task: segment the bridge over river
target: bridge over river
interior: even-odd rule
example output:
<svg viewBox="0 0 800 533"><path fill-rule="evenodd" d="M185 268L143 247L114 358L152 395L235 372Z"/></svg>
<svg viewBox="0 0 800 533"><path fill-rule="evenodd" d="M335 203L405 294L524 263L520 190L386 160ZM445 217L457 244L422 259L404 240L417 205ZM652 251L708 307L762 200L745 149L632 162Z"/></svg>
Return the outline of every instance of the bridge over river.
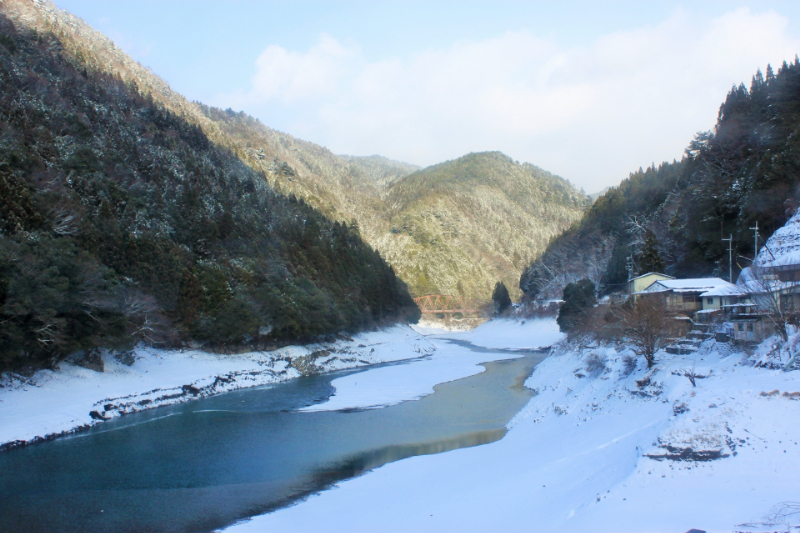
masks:
<svg viewBox="0 0 800 533"><path fill-rule="evenodd" d="M482 305L476 301L462 296L444 295L435 294L437 295L428 295L414 298L415 303L417 304L423 314L453 314L457 313L466 314L478 314L482 312Z"/></svg>

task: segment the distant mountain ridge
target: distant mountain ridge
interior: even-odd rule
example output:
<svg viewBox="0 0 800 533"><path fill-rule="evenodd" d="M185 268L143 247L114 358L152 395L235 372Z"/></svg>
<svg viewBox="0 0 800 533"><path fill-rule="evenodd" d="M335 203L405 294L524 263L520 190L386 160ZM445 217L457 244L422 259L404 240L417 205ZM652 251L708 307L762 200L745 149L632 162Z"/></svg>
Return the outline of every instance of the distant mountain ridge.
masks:
<svg viewBox="0 0 800 533"><path fill-rule="evenodd" d="M386 187L396 180L419 170L423 168L416 165L397 161L378 155L364 156L358 156L342 155L341 157L350 163L359 168L370 178L381 187Z"/></svg>
<svg viewBox="0 0 800 533"><path fill-rule="evenodd" d="M517 281L524 267L544 250L547 242L576 221L590 204L589 199L565 180L529 164L519 164L499 152L472 154L424 169L378 156L337 156L326 149L271 129L246 114L199 105L203 113L243 148L250 165L264 174L272 187L284 194L292 194L302 198L332 218L344 221L356 220L363 237L379 250L409 287L413 295L439 293L464 295L482 301L488 301L495 283L502 279L517 299L520 295Z"/></svg>
<svg viewBox="0 0 800 533"><path fill-rule="evenodd" d="M380 251L415 295L438 293L463 295L482 301L488 301L495 283L502 279L516 299L520 297L517 280L525 266L542 252L549 241L577 220L591 203L587 197L565 180L530 164L520 164L498 152L472 154L423 169L379 156L337 156L325 148L271 129L247 114L197 104L202 113L238 145L252 167L263 173L271 186L282 193L300 197L333 219L356 222L363 237Z"/></svg>
<svg viewBox="0 0 800 533"><path fill-rule="evenodd" d="M611 188L612 187L605 187L605 188L598 192L594 193L588 195L592 202L596 201L598 198L606 194Z"/></svg>
<svg viewBox="0 0 800 533"><path fill-rule="evenodd" d="M391 230L375 244L408 284L414 294L437 292L487 298L496 281L502 280L515 298L519 296L517 280L523 268L543 251L550 239L575 222L589 203L588 199L568 182L533 165L517 163L499 151L471 154L426 168L397 180L389 186L386 199Z"/></svg>

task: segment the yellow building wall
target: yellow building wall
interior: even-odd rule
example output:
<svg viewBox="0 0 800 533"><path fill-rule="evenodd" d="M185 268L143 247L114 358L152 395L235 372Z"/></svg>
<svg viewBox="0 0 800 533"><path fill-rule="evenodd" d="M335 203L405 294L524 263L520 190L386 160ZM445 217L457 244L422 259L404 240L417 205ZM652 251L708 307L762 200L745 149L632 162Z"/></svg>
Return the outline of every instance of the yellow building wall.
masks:
<svg viewBox="0 0 800 533"><path fill-rule="evenodd" d="M652 273L647 275L634 279L629 282L629 289L630 293L634 293L642 291L657 281L662 280L669 280L674 278L668 276L656 273Z"/></svg>

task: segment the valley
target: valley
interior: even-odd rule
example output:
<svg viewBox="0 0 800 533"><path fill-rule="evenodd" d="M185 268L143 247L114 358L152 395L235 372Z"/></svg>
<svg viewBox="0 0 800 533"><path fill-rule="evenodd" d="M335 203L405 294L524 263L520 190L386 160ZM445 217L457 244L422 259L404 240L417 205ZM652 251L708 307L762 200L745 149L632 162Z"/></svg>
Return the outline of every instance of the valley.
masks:
<svg viewBox="0 0 800 533"><path fill-rule="evenodd" d="M594 8L487 3L440 5L237 2L98 3L62 0L96 27L49 0L0 0L0 531L17 532L470 532L759 533L800 528L800 274L800 57L758 70L749 63L797 49L796 28L776 11L742 7L708 19L687 7L664 22L645 5ZM682 157L640 168L613 185L617 162L645 159L672 146ZM647 23L633 31L618 25L641 16ZM512 154L558 169L575 183ZM683 146L675 143L676 133L693 124ZM749 86L728 83L755 70ZM707 103L728 91L718 110ZM694 134L700 116L711 129ZM546 17L559 11L567 25ZM549 30L533 27L523 11Z"/></svg>

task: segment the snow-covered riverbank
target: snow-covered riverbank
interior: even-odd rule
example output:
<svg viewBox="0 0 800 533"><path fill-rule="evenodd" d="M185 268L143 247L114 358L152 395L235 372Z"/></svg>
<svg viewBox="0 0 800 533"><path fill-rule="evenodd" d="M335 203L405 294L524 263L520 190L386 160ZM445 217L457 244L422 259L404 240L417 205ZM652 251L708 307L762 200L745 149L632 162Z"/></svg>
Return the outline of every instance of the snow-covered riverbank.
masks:
<svg viewBox="0 0 800 533"><path fill-rule="evenodd" d="M414 330L427 334L427 338L436 348L436 355L411 364L373 369L366 372L335 379L332 383L336 390L333 396L326 402L310 406L304 410L310 411L384 407L405 401L414 400L433 393L435 385L467 377L485 371L480 364L485 362L521 357L524 352L479 352L466 349L462 346L447 342L451 339L466 341L483 348L500 348L497 334L513 332L513 337L507 337L505 349L514 350L536 349L549 346L564 338L552 320L522 322L505 320L499 320L485 323L471 332L450 332L434 328L412 326Z"/></svg>
<svg viewBox="0 0 800 533"><path fill-rule="evenodd" d="M115 416L218 394L223 392L284 381L309 373L324 372L429 355L435 351L434 345L408 326L399 326L375 332L367 332L331 343L302 346L289 346L272 351L225 355L190 350L170 351L140 348L135 351L132 359L120 360L108 354L103 355L104 373L63 362L56 371L42 370L29 378L9 373L0 376L0 446L8 447L38 441L98 423Z"/></svg>
<svg viewBox="0 0 800 533"><path fill-rule="evenodd" d="M255 531L504 531L683 532L693 528L710 532L771 531L799 523L800 483L796 482L800 466L800 373L752 367L759 354L749 357L725 344L708 341L692 355L670 355L660 351L656 368L649 372L641 360L634 369L625 361L632 353L623 346L583 348L561 346L537 368L525 384L539 393L509 425L510 431L500 442L392 463L289 508L234 526L236 533ZM512 347L537 344L535 339L517 337L533 335L524 327L494 323L457 337L479 345L487 327L494 328L495 339ZM369 371L359 374L359 387L374 378ZM694 370L696 387L684 374ZM386 383L387 375L375 375L375 379ZM792 513L768 524L775 515Z"/></svg>

